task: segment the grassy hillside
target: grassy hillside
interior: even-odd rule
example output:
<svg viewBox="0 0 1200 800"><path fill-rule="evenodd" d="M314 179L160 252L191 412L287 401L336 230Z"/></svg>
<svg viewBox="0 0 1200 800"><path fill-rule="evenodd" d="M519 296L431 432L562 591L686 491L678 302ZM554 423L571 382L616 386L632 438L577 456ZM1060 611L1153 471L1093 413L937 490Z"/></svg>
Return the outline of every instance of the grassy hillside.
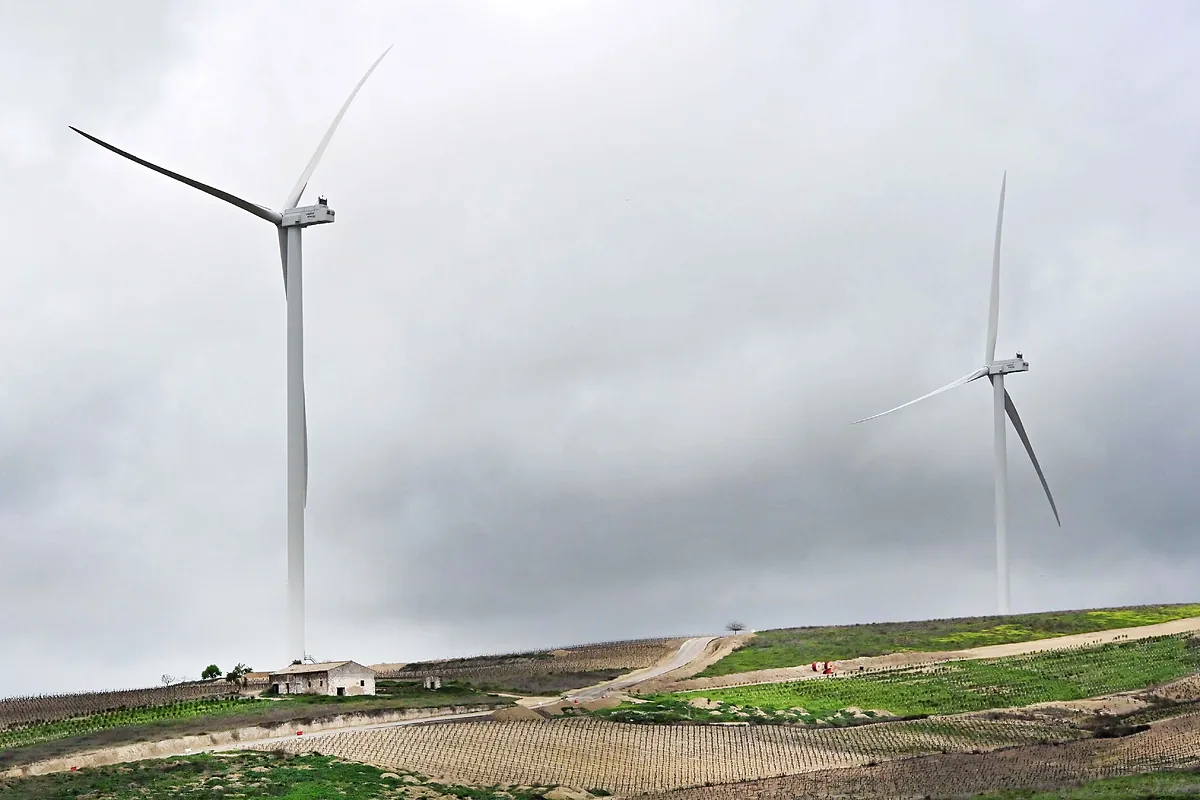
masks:
<svg viewBox="0 0 1200 800"><path fill-rule="evenodd" d="M417 773L402 770L390 771L319 755L288 755L260 752L244 752L222 756L205 755L140 762L22 779L0 779L0 795L7 800L56 800L83 796L96 800L132 800L144 798L193 797L286 798L296 800L336 797L346 800L373 800L377 798L469 798L480 800L536 800L551 792L549 786L511 787L484 787L441 784ZM1193 770L1165 771L1091 781L1079 786L1049 791L1008 791L974 796L974 800L1134 800L1200 797L1200 772ZM595 798L607 795L606 791L598 787L590 792Z"/></svg>
<svg viewBox="0 0 1200 800"><path fill-rule="evenodd" d="M651 666L663 657L675 651L683 640L658 638L582 645L557 650L410 663L381 673L382 678L418 679L427 675L434 675L466 682L483 690L542 695L549 695L594 684L634 670Z"/></svg>
<svg viewBox="0 0 1200 800"><path fill-rule="evenodd" d="M800 666L814 661L841 660L899 652L941 652L990 645L1030 641L1066 635L1141 626L1200 616L1200 604L1171 605L981 617L913 622L880 623L845 626L807 627L760 631L748 644L701 672L698 677L717 676L764 669Z"/></svg>
<svg viewBox="0 0 1200 800"><path fill-rule="evenodd" d="M200 798L232 797L307 800L336 797L345 800L374 800L381 797L404 798L460 798L526 800L542 797L554 787L509 788L503 791L498 787L473 787L439 784L424 776L402 770L388 771L360 763L352 763L318 755L293 756L262 752L244 752L220 756L204 755L138 762L21 779L0 779L0 795L7 800L58 800L62 798L86 797L95 800L124 800L185 797Z"/></svg>
<svg viewBox="0 0 1200 800"><path fill-rule="evenodd" d="M1189 646L1186 634L995 659L967 660L926 667L914 667L835 678L818 678L794 682L697 691L650 697L648 702L595 713L623 722L667 722L683 719L714 721L743 719L763 723L811 723L822 721L841 725L854 721L848 708L883 711L898 716L949 714L1022 706L1041 702L1074 700L1148 687L1189 675L1200 669L1200 648ZM699 709L687 703L698 696L723 706Z"/></svg>
<svg viewBox="0 0 1200 800"><path fill-rule="evenodd" d="M0 731L0 769L15 765L90 749L263 725L276 725L291 721L306 721L348 713L382 713L390 710L458 705L510 705L511 699L487 695L449 682L439 691L424 690L417 684L382 680L377 682L378 696L340 697L297 695L273 699L221 699L186 701L169 705L93 714L71 719Z"/></svg>

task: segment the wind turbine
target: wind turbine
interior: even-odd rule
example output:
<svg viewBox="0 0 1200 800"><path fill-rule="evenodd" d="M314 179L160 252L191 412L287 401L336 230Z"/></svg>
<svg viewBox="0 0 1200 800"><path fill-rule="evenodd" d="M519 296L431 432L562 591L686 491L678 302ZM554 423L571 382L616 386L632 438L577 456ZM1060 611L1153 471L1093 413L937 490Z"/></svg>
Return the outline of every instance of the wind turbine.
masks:
<svg viewBox="0 0 1200 800"><path fill-rule="evenodd" d="M256 204L151 163L71 126L72 130L95 143L125 158L224 201L276 226L283 272L287 311L287 462L288 538L287 542L289 627L288 644L292 660L305 658L304 517L307 497L308 471L307 434L303 362L302 249L301 232L307 226L334 223L334 213L323 196L313 206L296 206L336 129L357 93L390 50L390 45L370 67L352 91L329 127L299 179L284 201L281 212Z"/></svg>
<svg viewBox="0 0 1200 800"><path fill-rule="evenodd" d="M1005 375L1028 371L1029 366L1019 351L1014 359L995 361L999 307L999 263L1006 183L1006 172L1002 181L994 247L989 310L989 325L983 366L959 379L923 396L895 408L852 423L856 424L879 417L984 377L992 383L995 461L995 506L997 589L999 614L1008 614L1010 610L1009 570L1007 540L1008 507L1007 502L1007 465L1005 413L1010 419L1030 458L1059 526L1061 522L1055 503L1042 470L1012 399L1005 388Z"/></svg>

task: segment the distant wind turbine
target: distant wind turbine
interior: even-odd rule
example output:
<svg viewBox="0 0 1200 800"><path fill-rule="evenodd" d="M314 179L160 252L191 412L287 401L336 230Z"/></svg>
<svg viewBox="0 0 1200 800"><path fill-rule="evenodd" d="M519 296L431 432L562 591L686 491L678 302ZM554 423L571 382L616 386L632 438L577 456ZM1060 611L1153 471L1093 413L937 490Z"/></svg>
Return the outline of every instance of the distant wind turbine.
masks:
<svg viewBox="0 0 1200 800"><path fill-rule="evenodd" d="M303 659L305 655L304 524L308 478L307 432L303 368L303 329L301 232L305 226L334 223L334 211L329 208L324 197L319 198L317 205L297 207L298 202L340 122L357 93L390 50L390 46L371 66L352 91L325 134L296 184L283 202L282 211L276 211L199 182L144 160L71 126L72 131L125 158L231 204L277 226L287 308L287 372L288 572L289 624L288 643L291 659Z"/></svg>
<svg viewBox="0 0 1200 800"><path fill-rule="evenodd" d="M943 387L895 408L852 423L856 424L882 416L986 376L992 382L995 460L995 505L997 590L999 614L1010 613L1010 596L1007 533L1008 510L1007 501L1007 465L1005 412L1009 417L1031 460L1059 526L1061 521L1051 492L1014 403L1004 386L1005 374L1028 371L1029 366L1019 351L1014 359L995 361L999 308L999 265L1006 182L1006 172L1002 183L994 246L989 312L989 322L984 366Z"/></svg>

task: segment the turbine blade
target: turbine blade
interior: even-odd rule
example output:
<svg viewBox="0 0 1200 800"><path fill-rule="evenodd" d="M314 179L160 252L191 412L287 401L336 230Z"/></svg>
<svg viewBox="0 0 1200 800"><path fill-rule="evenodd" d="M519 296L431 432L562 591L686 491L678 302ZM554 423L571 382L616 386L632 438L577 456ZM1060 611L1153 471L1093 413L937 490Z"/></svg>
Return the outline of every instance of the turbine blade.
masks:
<svg viewBox="0 0 1200 800"><path fill-rule="evenodd" d="M285 210L295 208L328 145L336 129L354 98L378 65L393 47L389 46L370 67L352 91L320 142L317 149L295 186L286 199L283 206Z"/></svg>
<svg viewBox="0 0 1200 800"><path fill-rule="evenodd" d="M281 223L281 214L258 204L252 203L222 190L202 183L149 162L99 139L72 126L68 126L75 132L95 143L125 158L231 204L276 225Z"/></svg>
<svg viewBox="0 0 1200 800"><path fill-rule="evenodd" d="M287 236L287 230L281 226L278 230L279 244L282 266L285 293L286 292L287 280L287 255L288 251Z"/></svg>
<svg viewBox="0 0 1200 800"><path fill-rule="evenodd" d="M999 274L1001 239L1006 183L1006 171L1002 182L994 245L989 310L989 321L988 334L985 357L985 364L990 364L994 361L998 333L999 293Z"/></svg>
<svg viewBox="0 0 1200 800"><path fill-rule="evenodd" d="M1047 482L1031 444L1026 431L1010 395L1006 389L1005 394L1005 408L1008 416L1012 423L1028 454L1039 478L1059 527L1061 527L1061 521L1053 498Z"/></svg>
<svg viewBox="0 0 1200 800"><path fill-rule="evenodd" d="M934 396L949 390L966 384L988 374L987 368L981 368L957 380L927 394L884 412L856 421L850 424L856 424L880 417Z"/></svg>

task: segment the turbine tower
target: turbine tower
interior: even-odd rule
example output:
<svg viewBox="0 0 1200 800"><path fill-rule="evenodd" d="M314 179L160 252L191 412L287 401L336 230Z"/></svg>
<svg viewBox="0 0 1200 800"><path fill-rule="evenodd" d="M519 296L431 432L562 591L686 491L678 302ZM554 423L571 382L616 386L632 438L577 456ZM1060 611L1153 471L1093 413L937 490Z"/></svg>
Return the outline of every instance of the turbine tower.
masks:
<svg viewBox="0 0 1200 800"><path fill-rule="evenodd" d="M989 323L985 353L984 365L970 374L925 395L895 408L852 423L856 424L879 417L986 376L992 384L995 461L995 509L997 584L996 588L999 614L1010 614L1009 564L1007 537L1008 510L1007 495L1006 413L1022 442L1042 485L1057 523L1061 528L1061 521L1053 498L1044 475L1011 397L1005 388L1005 375L1028 371L1029 366L1019 351L1014 359L995 360L999 309L999 265L1006 182L1006 172L1002 182L994 245L989 311Z"/></svg>
<svg viewBox="0 0 1200 800"><path fill-rule="evenodd" d="M99 145L125 158L231 204L277 227L287 309L287 439L288 605L289 609L288 636L289 660L305 658L304 518L307 496L308 466L306 411L303 366L302 232L306 226L334 223L334 213L322 196L316 205L298 207L299 200L339 124L357 93L390 50L390 46L370 67L352 91L329 127L305 169L278 211L256 204L151 163L71 126L72 130Z"/></svg>

